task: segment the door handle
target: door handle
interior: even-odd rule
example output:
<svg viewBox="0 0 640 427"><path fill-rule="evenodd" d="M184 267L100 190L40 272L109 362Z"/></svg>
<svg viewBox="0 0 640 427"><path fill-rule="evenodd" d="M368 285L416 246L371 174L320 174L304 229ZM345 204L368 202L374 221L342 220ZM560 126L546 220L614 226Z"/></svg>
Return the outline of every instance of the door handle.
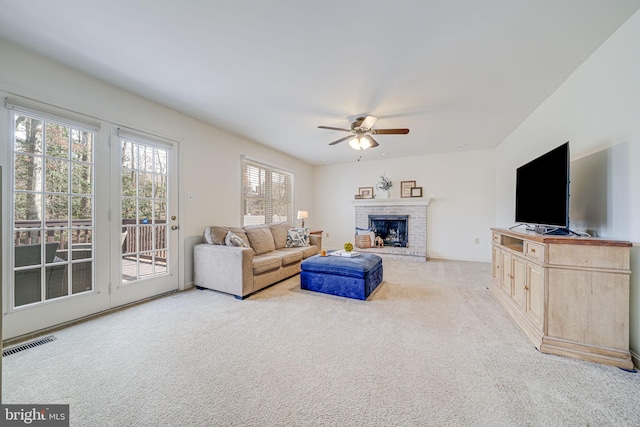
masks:
<svg viewBox="0 0 640 427"><path fill-rule="evenodd" d="M179 227L176 225L172 225L171 228L171 230L177 230Z"/></svg>

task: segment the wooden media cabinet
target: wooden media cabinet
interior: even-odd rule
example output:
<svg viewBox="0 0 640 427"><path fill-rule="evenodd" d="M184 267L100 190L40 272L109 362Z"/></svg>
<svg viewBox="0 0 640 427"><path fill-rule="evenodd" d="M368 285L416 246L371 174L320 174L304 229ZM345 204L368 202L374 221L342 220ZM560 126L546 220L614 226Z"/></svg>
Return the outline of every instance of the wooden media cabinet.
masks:
<svg viewBox="0 0 640 427"><path fill-rule="evenodd" d="M541 352L610 365L629 370L634 369L629 350L629 316L630 242L585 237L540 235L534 232L492 228L492 277L490 290L536 347Z"/></svg>

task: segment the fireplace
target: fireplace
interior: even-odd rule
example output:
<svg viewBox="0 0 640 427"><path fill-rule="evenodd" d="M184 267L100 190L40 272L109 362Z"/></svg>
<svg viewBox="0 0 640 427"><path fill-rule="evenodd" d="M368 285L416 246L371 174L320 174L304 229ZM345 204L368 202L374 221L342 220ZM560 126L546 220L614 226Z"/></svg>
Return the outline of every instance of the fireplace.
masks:
<svg viewBox="0 0 640 427"><path fill-rule="evenodd" d="M427 209L430 199L415 197L399 199L355 199L351 202L355 205L355 227L360 228L372 228L371 217L378 218L406 219L405 246L398 246L386 245L382 247L361 248L357 249L359 251L378 254L390 259L424 262L427 258Z"/></svg>
<svg viewBox="0 0 640 427"><path fill-rule="evenodd" d="M385 246L398 247L408 247L408 215L369 215L369 229L370 227L378 238L379 236Z"/></svg>

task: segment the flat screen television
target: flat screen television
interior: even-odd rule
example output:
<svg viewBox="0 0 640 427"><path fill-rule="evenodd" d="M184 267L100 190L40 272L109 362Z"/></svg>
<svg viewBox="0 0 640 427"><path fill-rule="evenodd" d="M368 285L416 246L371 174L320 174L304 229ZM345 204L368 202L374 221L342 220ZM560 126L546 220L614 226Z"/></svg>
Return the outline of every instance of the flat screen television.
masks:
<svg viewBox="0 0 640 427"><path fill-rule="evenodd" d="M548 152L518 168L516 172L516 196L515 219L517 223L527 224L540 233L555 232L559 234L567 234L569 230L569 187L570 183L569 166L570 161L569 148L569 141Z"/></svg>

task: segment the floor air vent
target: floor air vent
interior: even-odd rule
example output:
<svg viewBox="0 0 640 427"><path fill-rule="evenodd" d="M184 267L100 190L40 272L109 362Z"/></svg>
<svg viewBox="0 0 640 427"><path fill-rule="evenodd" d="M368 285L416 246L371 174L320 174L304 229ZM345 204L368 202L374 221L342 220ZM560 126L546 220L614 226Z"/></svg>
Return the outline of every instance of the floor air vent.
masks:
<svg viewBox="0 0 640 427"><path fill-rule="evenodd" d="M4 357L42 345L56 340L55 336L51 335L51 336L44 337L30 342L25 343L12 347L3 350L2 356Z"/></svg>

